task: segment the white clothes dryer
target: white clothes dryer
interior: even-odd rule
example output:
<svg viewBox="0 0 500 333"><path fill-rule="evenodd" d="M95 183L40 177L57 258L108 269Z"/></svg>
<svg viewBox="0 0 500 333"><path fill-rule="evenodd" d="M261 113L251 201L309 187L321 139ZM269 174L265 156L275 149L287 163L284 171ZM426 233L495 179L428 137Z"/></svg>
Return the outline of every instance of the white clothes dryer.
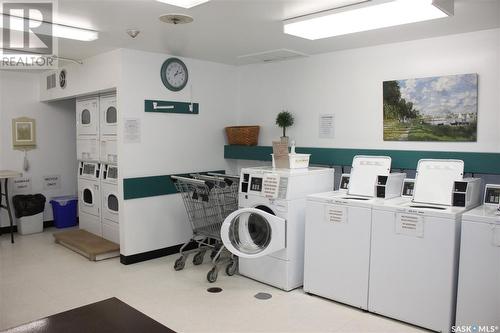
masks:
<svg viewBox="0 0 500 333"><path fill-rule="evenodd" d="M91 180L80 178L78 182L79 211L85 213L99 217L100 217L100 208L101 204L100 193L100 183L99 179L95 180Z"/></svg>
<svg viewBox="0 0 500 333"><path fill-rule="evenodd" d="M326 168L284 169L274 169L270 167L242 168L240 184L239 203L240 209L234 212L227 217L221 227L221 237L224 244L229 251L239 257L239 274L287 291L300 287L303 283L303 268L305 201L306 195L332 189L334 182L334 170Z"/></svg>
<svg viewBox="0 0 500 333"><path fill-rule="evenodd" d="M118 223L119 221L119 210L118 187L116 184L110 184L105 182L101 182L101 199L102 203L101 207L102 207L101 214L103 221L106 220L111 222Z"/></svg>
<svg viewBox="0 0 500 333"><path fill-rule="evenodd" d="M100 129L99 120L100 117L99 112L99 97L93 97L91 98L77 100L76 105L77 134L78 137L85 136L91 136L98 137Z"/></svg>
<svg viewBox="0 0 500 333"><path fill-rule="evenodd" d="M117 127L118 115L116 94L112 94L110 95L106 95L100 96L99 109L100 107L100 136L117 136Z"/></svg>

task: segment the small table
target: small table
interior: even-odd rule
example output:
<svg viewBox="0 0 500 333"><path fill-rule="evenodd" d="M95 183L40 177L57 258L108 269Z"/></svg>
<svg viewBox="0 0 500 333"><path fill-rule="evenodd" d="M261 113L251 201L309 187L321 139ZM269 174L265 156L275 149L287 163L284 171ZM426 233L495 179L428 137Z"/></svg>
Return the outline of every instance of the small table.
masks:
<svg viewBox="0 0 500 333"><path fill-rule="evenodd" d="M11 243L14 243L13 226L13 219L10 205L10 201L8 191L8 187L9 179L14 178L21 177L22 173L16 171L6 170L0 170L0 212L2 208L7 209L9 219L10 221L10 225ZM5 205L2 204L2 197L6 198L5 199Z"/></svg>

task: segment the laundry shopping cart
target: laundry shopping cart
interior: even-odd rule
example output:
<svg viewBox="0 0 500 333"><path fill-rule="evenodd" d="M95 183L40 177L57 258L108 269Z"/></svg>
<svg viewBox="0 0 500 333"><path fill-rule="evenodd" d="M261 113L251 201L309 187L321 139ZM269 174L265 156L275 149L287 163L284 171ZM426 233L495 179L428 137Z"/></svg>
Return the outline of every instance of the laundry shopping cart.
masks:
<svg viewBox="0 0 500 333"><path fill-rule="evenodd" d="M182 197L193 232L193 237L180 248L180 257L175 261L174 270L182 270L190 253L196 253L193 258L193 264L198 265L202 264L207 251L210 249L213 267L207 274L207 280L214 283L217 279L219 266L227 261L226 274L230 276L234 275L237 269L237 257L225 250L221 240L220 231L222 223L227 216L238 208L238 197L239 177L212 173L210 174L192 174L188 177L172 176L176 188ZM194 243L198 246L194 249L186 251L187 246Z"/></svg>

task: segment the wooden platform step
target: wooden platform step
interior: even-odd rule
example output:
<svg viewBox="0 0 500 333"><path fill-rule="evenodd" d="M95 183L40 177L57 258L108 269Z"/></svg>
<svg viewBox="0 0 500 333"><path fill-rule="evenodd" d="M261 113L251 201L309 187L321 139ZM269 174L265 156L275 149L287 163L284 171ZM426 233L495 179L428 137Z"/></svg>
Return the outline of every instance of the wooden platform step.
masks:
<svg viewBox="0 0 500 333"><path fill-rule="evenodd" d="M120 250L119 245L110 241L81 229L73 229L70 230L54 233L55 242L64 246L86 257L92 261L97 261L120 256Z"/></svg>

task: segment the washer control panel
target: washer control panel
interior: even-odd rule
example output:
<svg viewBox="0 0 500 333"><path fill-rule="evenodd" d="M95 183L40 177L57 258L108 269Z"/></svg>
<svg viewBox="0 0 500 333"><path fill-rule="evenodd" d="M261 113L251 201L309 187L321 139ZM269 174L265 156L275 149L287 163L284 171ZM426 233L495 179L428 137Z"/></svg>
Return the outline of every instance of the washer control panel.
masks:
<svg viewBox="0 0 500 333"><path fill-rule="evenodd" d="M500 185L494 184L487 184L485 188L484 203L486 205L490 205L499 206L500 202Z"/></svg>
<svg viewBox="0 0 500 333"><path fill-rule="evenodd" d="M257 195L265 197L271 199L285 199L287 191L288 181L287 177L280 177L280 175L275 173L257 173L253 174L249 173L244 173L241 179L240 188L240 193Z"/></svg>

